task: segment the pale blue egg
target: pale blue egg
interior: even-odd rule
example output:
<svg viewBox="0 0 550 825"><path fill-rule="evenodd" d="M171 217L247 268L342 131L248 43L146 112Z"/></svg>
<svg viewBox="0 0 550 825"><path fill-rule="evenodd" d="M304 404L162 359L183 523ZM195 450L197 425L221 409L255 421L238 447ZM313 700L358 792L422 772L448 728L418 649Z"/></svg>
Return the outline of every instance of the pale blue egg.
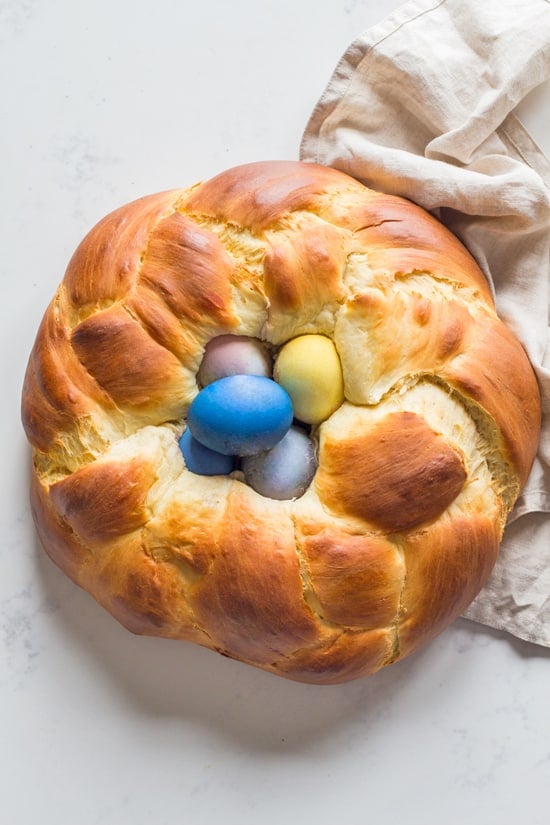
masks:
<svg viewBox="0 0 550 825"><path fill-rule="evenodd" d="M203 445L193 437L189 429L186 429L179 440L179 445L185 461L186 467L193 473L206 476L227 475L235 469L236 459L232 456L225 455L214 451Z"/></svg>
<svg viewBox="0 0 550 825"><path fill-rule="evenodd" d="M203 388L194 399L189 409L187 421L189 429L195 438L211 450L228 455L251 455L271 448L282 439L292 424L293 416L292 403L288 394L281 386L268 377L249 375L235 375L222 378Z"/></svg>
<svg viewBox="0 0 550 825"><path fill-rule="evenodd" d="M243 458L241 465L247 484L263 496L279 500L295 499L304 494L314 477L317 467L317 462L315 446L308 434L298 427L292 426L279 443L269 451Z"/></svg>

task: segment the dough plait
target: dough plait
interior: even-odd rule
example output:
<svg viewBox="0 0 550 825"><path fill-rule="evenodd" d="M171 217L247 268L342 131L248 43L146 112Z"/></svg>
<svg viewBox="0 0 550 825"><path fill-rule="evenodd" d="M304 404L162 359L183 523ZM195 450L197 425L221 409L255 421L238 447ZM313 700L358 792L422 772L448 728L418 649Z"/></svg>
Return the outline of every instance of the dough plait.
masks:
<svg viewBox="0 0 550 825"><path fill-rule="evenodd" d="M539 392L531 365L517 339L497 316L487 281L468 251L435 218L409 201L375 192L339 171L311 164L277 161L238 166L194 187L146 196L106 216L78 246L41 324L28 364L22 399L23 424L33 449L31 499L36 526L45 550L59 567L132 632L191 641L279 675L304 682L331 684L367 675L417 650L459 616L484 585L494 564L506 519L527 478L537 447L541 417ZM201 390L197 377L208 344L224 334L259 340L275 362L284 345L303 335L331 340L341 365L343 400L324 420L307 426L318 460L312 480L301 496L278 499L259 493L245 481L239 465L226 475L202 475L188 470L179 444L191 405Z"/></svg>

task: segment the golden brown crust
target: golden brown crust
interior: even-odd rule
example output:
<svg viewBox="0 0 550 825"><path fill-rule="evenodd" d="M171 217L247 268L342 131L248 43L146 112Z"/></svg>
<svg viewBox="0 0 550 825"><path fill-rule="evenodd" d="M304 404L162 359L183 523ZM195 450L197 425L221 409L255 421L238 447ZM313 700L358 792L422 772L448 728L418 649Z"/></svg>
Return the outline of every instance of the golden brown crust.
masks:
<svg viewBox="0 0 550 825"><path fill-rule="evenodd" d="M158 294L170 310L184 326L207 323L236 324L236 319L230 310L231 288L235 267L234 263L222 244L213 233L202 228L181 213L175 212L160 221L148 244L146 257L140 271L140 281Z"/></svg>
<svg viewBox="0 0 550 825"><path fill-rule="evenodd" d="M43 545L50 558L76 583L80 583L80 578L92 558L91 552L78 538L53 508L50 503L49 491L45 485L41 484L36 474L31 476L30 493L30 499L33 516L36 525Z"/></svg>
<svg viewBox="0 0 550 825"><path fill-rule="evenodd" d="M320 497L334 512L359 517L375 528L391 533L404 532L439 517L457 497L465 482L467 474L462 457L427 425L423 418L412 412L403 411L390 414L370 431L360 434L353 432L339 439L324 439L321 444L319 469L316 480Z"/></svg>
<svg viewBox="0 0 550 825"><path fill-rule="evenodd" d="M226 513L217 536L221 549L214 557L207 576L196 584L190 597L200 626L204 628L216 646L232 655L264 665L316 641L317 627L314 614L302 598L302 584L299 561L295 549L293 524L289 516L285 518L260 497L233 488L228 495ZM266 567L265 560L268 556L271 562ZM261 544L256 538L262 536Z"/></svg>
<svg viewBox="0 0 550 825"><path fill-rule="evenodd" d="M337 625L368 630L390 626L398 612L405 571L401 552L396 545L385 537L373 534L348 534L329 523L301 524L300 545L308 566L310 578L315 584L315 595L318 602L318 611L327 622Z"/></svg>
<svg viewBox="0 0 550 825"><path fill-rule="evenodd" d="M98 461L86 465L50 487L50 502L62 521L90 547L141 528L147 522L146 493L155 478L155 469L134 458L128 462Z"/></svg>
<svg viewBox="0 0 550 825"><path fill-rule="evenodd" d="M142 198L127 206L123 206L103 218L88 234L77 248L68 265L64 278L64 284L68 299L75 308L88 310L102 306L124 297L134 285L138 277L141 259L147 248L150 237L163 215L172 213L175 195L172 191Z"/></svg>
<svg viewBox="0 0 550 825"><path fill-rule="evenodd" d="M532 378L527 372L525 366L525 355L513 333L494 316L487 319L482 328L470 335L469 346L442 368L440 376L485 410L494 421L503 439L508 459L517 473L519 487L525 486L537 447L540 427L540 399Z"/></svg>
<svg viewBox="0 0 550 825"><path fill-rule="evenodd" d="M297 681L324 685L337 684L374 673L393 660L394 650L393 634L385 628L368 631L353 631L345 630L326 637L321 636L316 646L297 651L294 655L276 663L266 669Z"/></svg>
<svg viewBox="0 0 550 825"><path fill-rule="evenodd" d="M39 535L51 559L131 631L188 640L294 680L330 684L366 675L416 650L448 625L480 591L494 563L505 519L527 478L539 438L540 400L534 375L521 345L497 317L487 283L470 254L434 218L406 200L375 193L340 172L310 164L275 162L240 166L195 187L142 198L105 217L79 245L39 329L26 374L22 400L23 423L35 454L30 498ZM273 351L298 334L320 333L333 339L343 367L345 403L313 433L319 444L319 468L307 493L295 501L277 501L258 495L237 477L203 477L188 472L177 444L188 406L198 391L196 376L207 341L226 332L263 338Z"/></svg>
<svg viewBox="0 0 550 825"><path fill-rule="evenodd" d="M407 577L402 595L402 607L398 632L401 656L409 654L437 635L458 615L462 613L478 592L478 582L486 580L497 557L500 535L499 526L485 514L478 514L472 518L458 517L451 523L445 521L408 536L403 547L407 570Z"/></svg>
<svg viewBox="0 0 550 825"><path fill-rule="evenodd" d="M341 300L345 293L342 277L345 268L346 250L339 232L329 224L308 224L304 223L298 235L295 230L273 232L268 239L264 261L264 286L271 312L276 313L290 314L307 305L313 316L325 306Z"/></svg>

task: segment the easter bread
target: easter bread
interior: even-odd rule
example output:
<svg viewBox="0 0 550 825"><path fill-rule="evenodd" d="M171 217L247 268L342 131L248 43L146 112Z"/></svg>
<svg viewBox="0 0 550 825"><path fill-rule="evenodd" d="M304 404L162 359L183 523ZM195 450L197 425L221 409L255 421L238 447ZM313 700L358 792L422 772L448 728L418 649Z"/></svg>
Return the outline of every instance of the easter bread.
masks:
<svg viewBox="0 0 550 825"><path fill-rule="evenodd" d="M539 438L540 398L532 367L514 334L498 319L488 283L470 253L435 218L407 200L375 192L339 171L311 164L279 161L241 165L195 186L144 197L106 216L79 245L43 318L28 364L22 396L22 418L33 453L31 499L36 528L46 552L61 569L132 632L191 641L278 675L305 682L331 684L370 674L420 648L460 615L486 582L495 561L506 520L528 476ZM307 426L318 464L303 494L277 500L247 485L239 466L227 475L203 475L188 470L179 444L190 407L200 390L197 378L208 342L227 334L261 341L275 364L284 345L300 336L320 336L331 341L341 365L343 393L337 408Z"/></svg>

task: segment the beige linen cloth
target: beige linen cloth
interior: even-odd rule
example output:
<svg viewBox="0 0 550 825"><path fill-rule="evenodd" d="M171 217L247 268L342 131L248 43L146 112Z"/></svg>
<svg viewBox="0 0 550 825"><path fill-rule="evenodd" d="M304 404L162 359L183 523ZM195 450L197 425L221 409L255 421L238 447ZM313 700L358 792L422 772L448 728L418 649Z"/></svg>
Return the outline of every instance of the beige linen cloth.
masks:
<svg viewBox="0 0 550 825"><path fill-rule="evenodd" d="M344 54L311 117L302 140L301 159L337 167L376 189L405 196L433 212L468 246L492 285L499 314L521 339L536 370L543 396L544 420L538 455L526 489L507 524L499 560L487 585L466 613L467 617L534 643L550 646L550 341L549 318L550 266L550 165L512 112L525 95L550 75L550 2L540 0L412 0L354 41Z"/></svg>

